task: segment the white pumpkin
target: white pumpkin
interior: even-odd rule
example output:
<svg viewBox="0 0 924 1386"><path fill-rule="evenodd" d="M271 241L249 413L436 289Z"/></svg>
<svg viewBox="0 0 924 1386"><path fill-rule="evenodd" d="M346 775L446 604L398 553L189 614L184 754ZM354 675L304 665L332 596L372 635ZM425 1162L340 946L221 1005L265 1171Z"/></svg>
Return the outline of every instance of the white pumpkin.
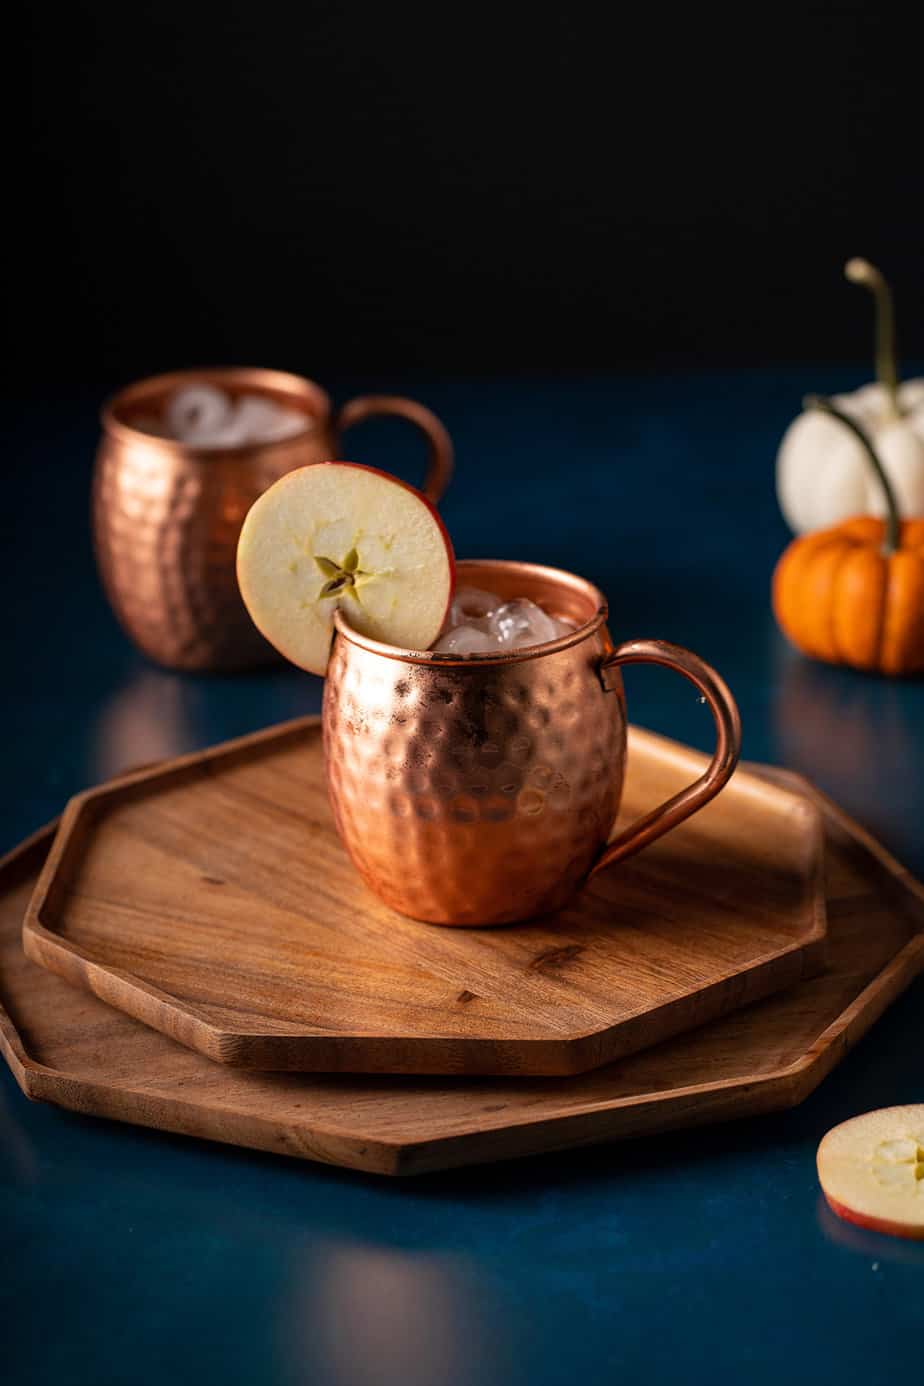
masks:
<svg viewBox="0 0 924 1386"><path fill-rule="evenodd" d="M777 493L783 516L797 534L830 526L856 514L884 514L881 490L874 482L859 442L836 420L811 408L796 418L785 433L777 457ZM860 424L870 436L892 484L902 517L924 515L924 377L903 383L897 391L901 414L897 419L887 407L887 392L883 386L871 383L852 393L832 396L837 406Z"/></svg>
<svg viewBox="0 0 924 1386"><path fill-rule="evenodd" d="M883 495L872 477L859 443L836 419L810 408L794 420L784 435L777 457L777 494L785 520L796 533L828 527L857 514L883 515ZM845 269L848 278L869 288L875 294L877 309L877 381L850 393L832 397L835 404L861 425L870 437L893 487L901 515L905 517L924 515L924 377L897 384L891 296L881 273L864 260L851 260Z"/></svg>

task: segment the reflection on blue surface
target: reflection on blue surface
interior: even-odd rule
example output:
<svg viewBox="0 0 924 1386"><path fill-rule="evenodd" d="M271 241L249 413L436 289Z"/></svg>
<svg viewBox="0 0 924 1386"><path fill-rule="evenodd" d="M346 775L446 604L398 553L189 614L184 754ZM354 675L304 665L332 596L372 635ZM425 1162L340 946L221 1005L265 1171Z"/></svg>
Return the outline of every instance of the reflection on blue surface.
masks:
<svg viewBox="0 0 924 1386"><path fill-rule="evenodd" d="M0 1091L0 1179L5 1186L12 1187L17 1184L33 1184L38 1176L38 1159L37 1152L24 1122L20 1120L21 1113L21 1102L13 1086Z"/></svg>
<svg viewBox="0 0 924 1386"><path fill-rule="evenodd" d="M778 637L775 643L773 717L776 759L811 779L888 844L893 853L915 870L924 875L924 826L921 813L922 746L924 742L922 695L924 688L919 680L899 680L832 667L805 659Z"/></svg>
<svg viewBox="0 0 924 1386"><path fill-rule="evenodd" d="M454 1255L342 1239L319 1243L293 1265L285 1299L279 1307L280 1346L285 1368L293 1384L308 1379L331 1386L404 1386L408 1382L439 1382L443 1386L463 1386L485 1371L512 1370L503 1327L496 1319L491 1301L478 1290L477 1263Z"/></svg>
<svg viewBox="0 0 924 1386"><path fill-rule="evenodd" d="M4 1378L18 1386L161 1386L166 1381L281 1386L404 1382L408 1386L570 1386L571 1382L775 1386L782 1380L872 1386L920 1375L924 1244L899 1243L837 1223L818 1202L814 1149L830 1125L871 1107L924 1100L923 983L918 982L802 1108L756 1120L398 1184L89 1119L25 1103L4 1067L0 1073L0 1308ZM777 441L805 390L856 385L863 375L816 370L553 381L342 380L337 395L379 386L421 396L444 416L457 441L459 468L443 509L461 555L530 558L576 569L608 591L615 636L660 636L693 646L727 676L742 706L747 757L787 764L812 777L924 875L924 683L890 682L809 664L787 649L771 622L767 590L774 561L787 537L775 507L771 465ZM59 810L67 795L128 765L165 757L319 709L321 682L282 667L239 678L187 678L154 669L125 642L98 589L84 519L97 401L84 399L19 412L5 500L9 513L44 516L41 563L29 527L14 528L4 552L5 732L0 846L7 847ZM712 719L684 682L661 670L629 669L625 683L634 720L708 748ZM356 435L357 458L418 477L422 461L400 426L369 427Z"/></svg>
<svg viewBox="0 0 924 1386"><path fill-rule="evenodd" d="M921 1246L913 1240L895 1237L887 1237L843 1220L833 1213L823 1195L819 1193L816 1205L819 1230L831 1243L871 1262L871 1269L879 1270L891 1264L915 1266L920 1270L923 1264Z"/></svg>
<svg viewBox="0 0 924 1386"><path fill-rule="evenodd" d="M267 725L319 710L320 682L283 668L274 673L223 679L220 683L206 678L194 679L141 663L100 705L89 753L89 777L94 783L123 771L194 751L213 740L216 686L221 689L222 713L232 725L244 719L253 704L266 716Z"/></svg>

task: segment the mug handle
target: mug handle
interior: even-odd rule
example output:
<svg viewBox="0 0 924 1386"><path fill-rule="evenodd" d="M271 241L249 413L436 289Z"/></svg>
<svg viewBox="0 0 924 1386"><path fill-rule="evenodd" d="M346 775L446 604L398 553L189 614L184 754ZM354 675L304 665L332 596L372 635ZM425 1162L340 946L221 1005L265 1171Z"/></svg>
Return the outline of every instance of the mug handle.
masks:
<svg viewBox="0 0 924 1386"><path fill-rule="evenodd" d="M373 395L354 398L345 404L338 413L334 427L337 436L359 422L374 416L394 416L406 419L417 426L425 434L429 449L428 463L422 492L434 505L438 504L452 477L454 465L454 449L448 432L438 417L424 405L405 397L386 395Z"/></svg>
<svg viewBox="0 0 924 1386"><path fill-rule="evenodd" d="M606 688L606 671L627 664L649 662L674 669L694 684L709 705L716 724L716 746L711 762L701 777L661 805L637 820L605 846L590 872L591 876L611 865L630 856L665 834L705 806L727 783L738 761L741 747L741 727L738 709L730 690L717 672L696 655L681 647L660 640L632 640L620 644L603 660L600 672Z"/></svg>

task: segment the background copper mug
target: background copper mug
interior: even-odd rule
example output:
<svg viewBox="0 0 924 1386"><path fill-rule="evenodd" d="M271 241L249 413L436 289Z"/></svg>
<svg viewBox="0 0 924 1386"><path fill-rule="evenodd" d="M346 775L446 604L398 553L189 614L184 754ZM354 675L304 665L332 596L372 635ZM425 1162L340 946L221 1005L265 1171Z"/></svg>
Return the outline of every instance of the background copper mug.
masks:
<svg viewBox="0 0 924 1386"><path fill-rule="evenodd" d="M265 369L219 368L170 373L134 383L107 402L102 411L102 435L94 475L92 508L95 549L103 584L118 619L130 637L152 659L171 668L202 671L240 669L277 657L251 622L240 597L235 574L235 554L241 524L253 501L275 480L296 467L337 457L341 431L373 415L397 415L412 421L426 436L430 452L423 490L434 502L440 499L452 474L453 452L448 433L436 416L418 402L393 396L371 396L350 400L334 418L328 395L317 384L294 375ZM193 447L143 430L144 420L161 416L166 400L177 388L194 383L215 384L234 398L244 393L267 396L306 415L305 431L275 442L220 448Z"/></svg>
<svg viewBox="0 0 924 1386"><path fill-rule="evenodd" d="M554 614L580 623L575 632L531 651L513 651L468 658L402 651L353 632L339 615L324 696L323 724L329 793L340 834L366 883L392 908L422 921L459 925L502 924L561 907L589 875L636 852L704 806L728 781L740 752L740 722L734 699L721 678L694 654L665 642L633 640L614 647L606 627L607 605L599 590L573 574L521 562L460 561L459 580L507 597L529 596ZM626 756L626 711L620 665L649 660L678 670L702 692L715 718L718 745L703 777L607 843L621 798Z"/></svg>

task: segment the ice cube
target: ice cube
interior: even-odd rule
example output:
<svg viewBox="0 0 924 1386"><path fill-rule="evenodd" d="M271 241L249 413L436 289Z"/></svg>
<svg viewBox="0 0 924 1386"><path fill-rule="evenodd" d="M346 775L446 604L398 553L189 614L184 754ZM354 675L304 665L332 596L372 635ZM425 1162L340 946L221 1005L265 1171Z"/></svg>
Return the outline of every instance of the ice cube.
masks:
<svg viewBox="0 0 924 1386"><path fill-rule="evenodd" d="M491 632L473 625L460 625L442 635L433 648L434 652L464 656L483 652L498 652L498 642Z"/></svg>
<svg viewBox="0 0 924 1386"><path fill-rule="evenodd" d="M314 428L314 421L310 416L293 409L277 407L274 420L270 422L264 431L262 438L256 440L266 442L277 441L294 436L300 432Z"/></svg>
<svg viewBox="0 0 924 1386"><path fill-rule="evenodd" d="M489 618L489 627L502 647L517 648L545 643L556 638L559 633L555 621L535 603L524 597L506 603L495 610Z"/></svg>
<svg viewBox="0 0 924 1386"><path fill-rule="evenodd" d="M225 448L236 447L248 441L248 436L232 412L222 425L214 427L199 427L188 429L181 441L190 446L205 448Z"/></svg>
<svg viewBox="0 0 924 1386"><path fill-rule="evenodd" d="M483 618L488 616L501 605L501 598L495 594L472 587L462 587L457 590L452 603L447 623L449 629L465 624L468 618Z"/></svg>
<svg viewBox="0 0 924 1386"><path fill-rule="evenodd" d="M256 395L243 395L237 399L233 407L235 421L244 430L248 441L257 441L267 429L271 429L276 421L279 406L270 398Z"/></svg>
<svg viewBox="0 0 924 1386"><path fill-rule="evenodd" d="M244 441L256 443L276 441L293 436L312 424L310 418L296 410L281 405L271 398L253 395L246 395L239 398L234 409L235 421L243 431Z"/></svg>
<svg viewBox="0 0 924 1386"><path fill-rule="evenodd" d="M211 434L218 433L230 420L232 408L230 397L221 389L203 383L184 387L174 392L166 402L165 419L169 435L181 441L194 441L188 436L195 432L204 441L208 441Z"/></svg>

